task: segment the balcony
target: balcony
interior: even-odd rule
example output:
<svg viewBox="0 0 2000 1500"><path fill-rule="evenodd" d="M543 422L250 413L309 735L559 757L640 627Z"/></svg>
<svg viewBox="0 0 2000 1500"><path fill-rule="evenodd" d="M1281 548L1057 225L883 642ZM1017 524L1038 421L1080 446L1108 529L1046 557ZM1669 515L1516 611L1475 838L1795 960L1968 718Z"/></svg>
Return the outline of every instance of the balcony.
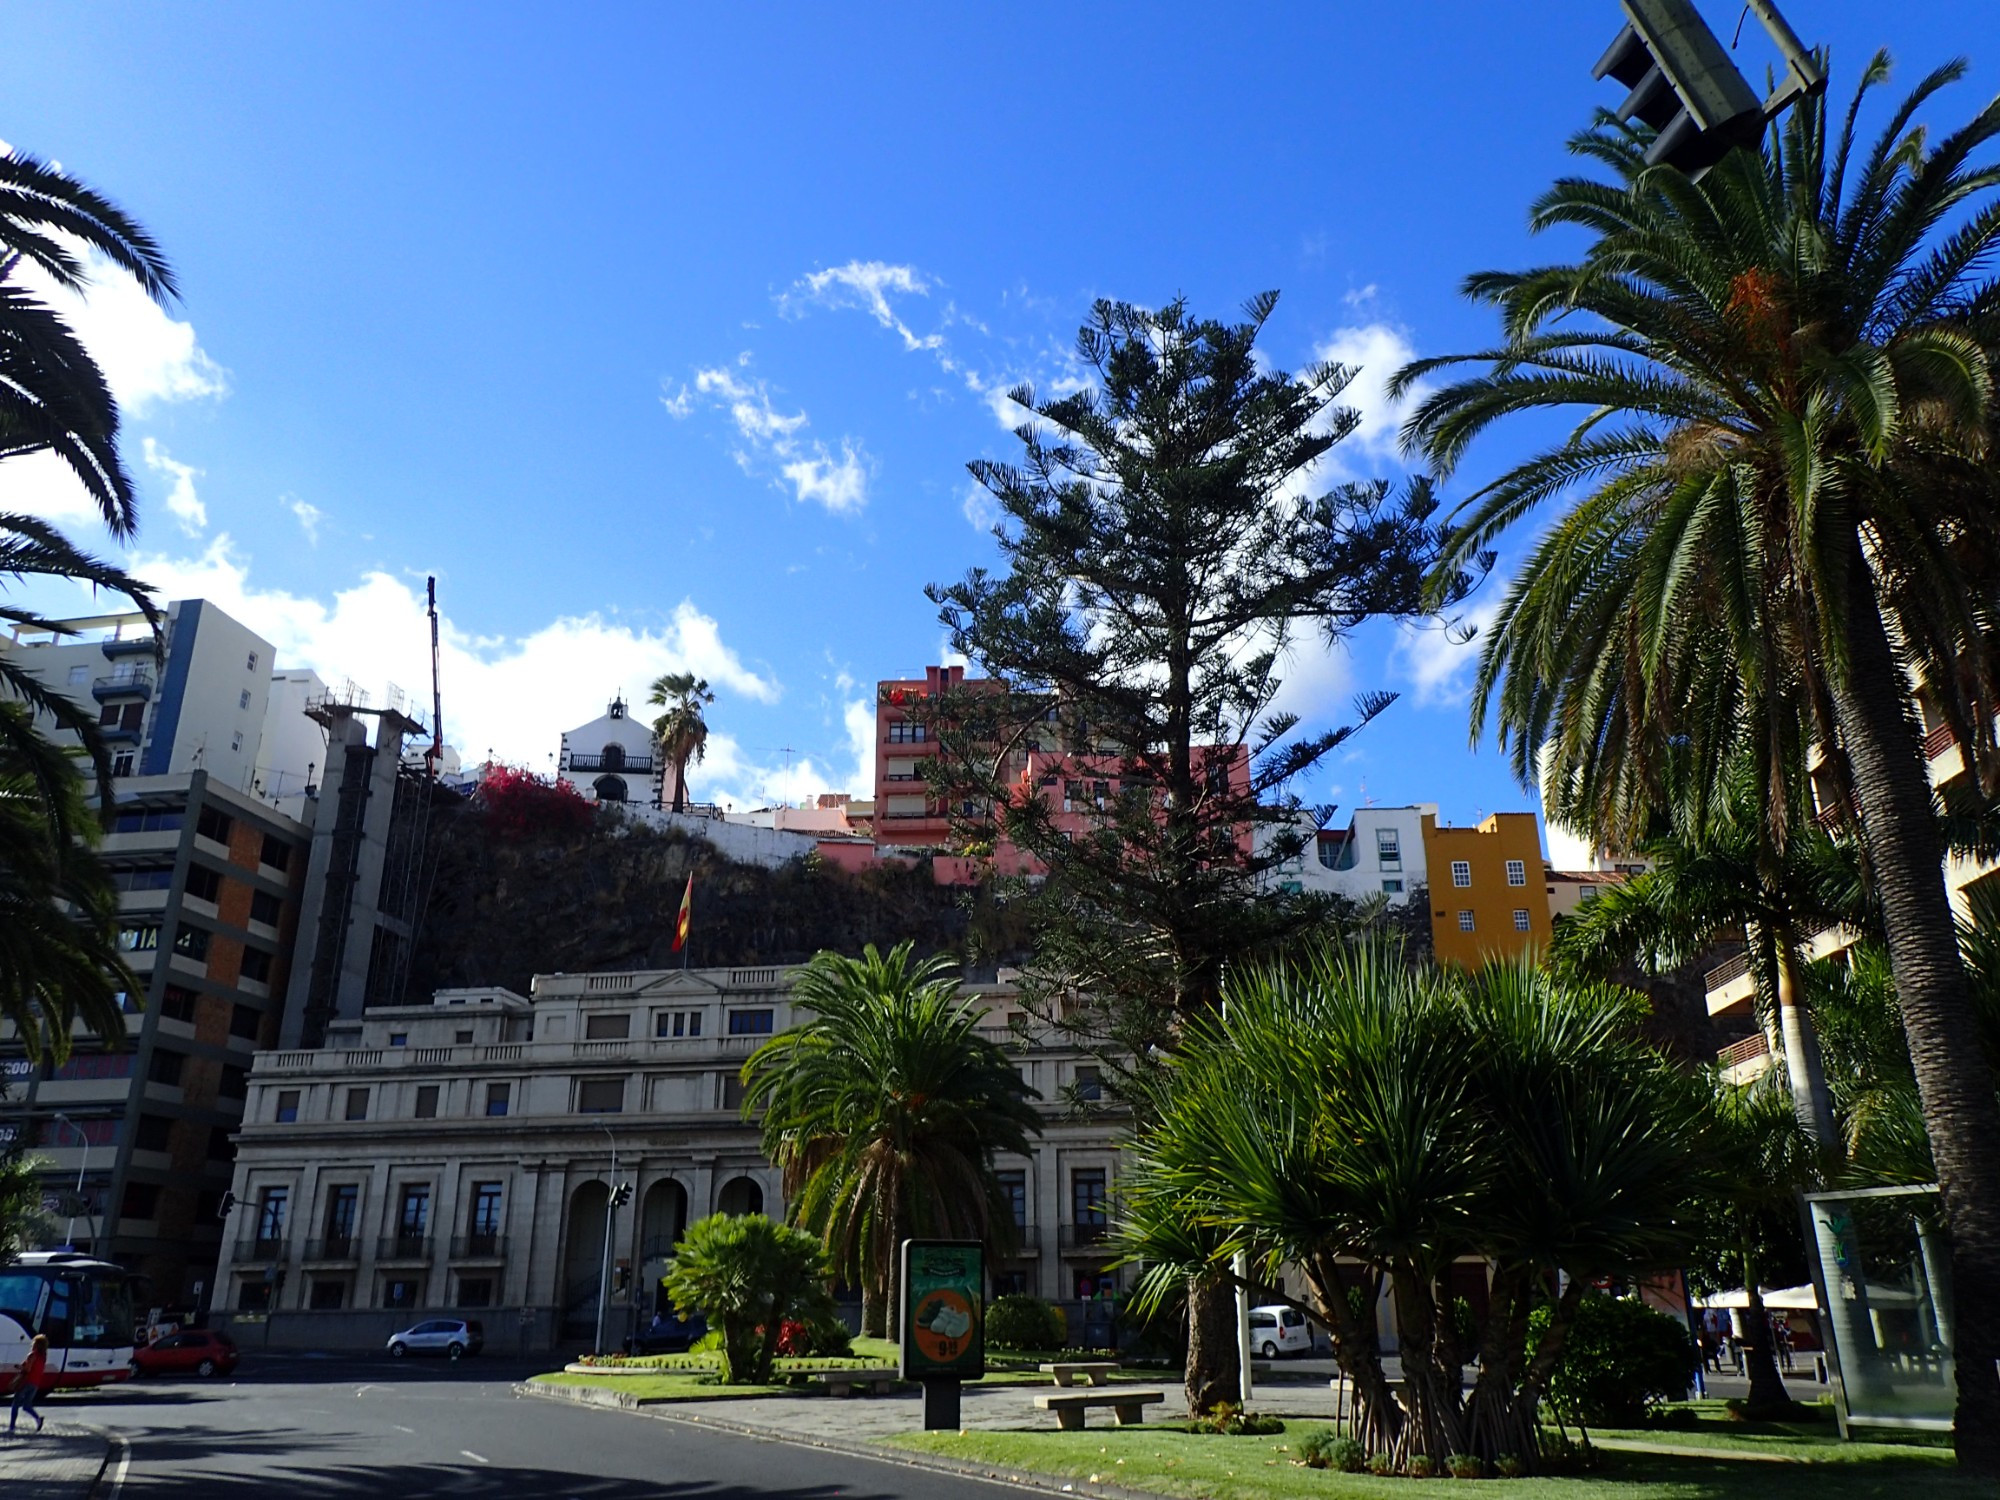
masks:
<svg viewBox="0 0 2000 1500"><path fill-rule="evenodd" d="M1107 1223L1097 1224L1081 1224L1065 1223L1060 1226L1059 1237L1060 1248L1065 1253L1097 1254L1110 1244L1112 1227Z"/></svg>
<svg viewBox="0 0 2000 1500"><path fill-rule="evenodd" d="M453 1261L504 1260L507 1252L507 1237L497 1233L474 1233L452 1239L450 1254Z"/></svg>
<svg viewBox="0 0 2000 1500"><path fill-rule="evenodd" d="M150 670L143 667L126 667L92 681L92 697L100 702L113 698L130 698L150 699L153 692L153 678Z"/></svg>
<svg viewBox="0 0 2000 1500"><path fill-rule="evenodd" d="M1934 759L1943 754L1957 743L1950 724L1941 723L1926 734L1924 740L1924 750L1927 758Z"/></svg>
<svg viewBox="0 0 2000 1500"><path fill-rule="evenodd" d="M324 1238L307 1241L302 1259L307 1262L353 1262L360 1258L360 1241L358 1237L351 1235L329 1235Z"/></svg>
<svg viewBox="0 0 2000 1500"><path fill-rule="evenodd" d="M378 1242L376 1258L379 1263L396 1262L420 1262L427 1263L431 1260L433 1242L430 1237L420 1234L384 1236Z"/></svg>
<svg viewBox="0 0 2000 1500"><path fill-rule="evenodd" d="M286 1258L286 1245L283 1237L271 1238L258 1237L239 1240L236 1245L234 1259L239 1263L262 1262L283 1262Z"/></svg>
<svg viewBox="0 0 2000 1500"><path fill-rule="evenodd" d="M151 633L141 635L106 639L99 643L102 654L109 660L138 655L157 656L160 644Z"/></svg>
<svg viewBox="0 0 2000 1500"><path fill-rule="evenodd" d="M138 744L142 737L142 730L136 726L128 728L121 725L105 725L100 727L100 737L108 744Z"/></svg>
<svg viewBox="0 0 2000 1500"><path fill-rule="evenodd" d="M573 773L586 773L651 774L655 765L655 757L648 755L606 755L572 754L569 759L569 770Z"/></svg>
<svg viewBox="0 0 2000 1500"><path fill-rule="evenodd" d="M1749 974L1749 959L1747 953L1742 953L1707 971L1705 975L1706 988L1711 991L1721 988L1731 980Z"/></svg>

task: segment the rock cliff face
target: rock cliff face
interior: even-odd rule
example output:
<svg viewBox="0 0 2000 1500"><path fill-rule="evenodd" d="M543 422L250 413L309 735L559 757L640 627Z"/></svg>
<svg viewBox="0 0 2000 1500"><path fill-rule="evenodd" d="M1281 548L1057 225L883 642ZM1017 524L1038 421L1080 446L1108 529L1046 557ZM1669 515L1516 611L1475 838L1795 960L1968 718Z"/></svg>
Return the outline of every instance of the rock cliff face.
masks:
<svg viewBox="0 0 2000 1500"><path fill-rule="evenodd" d="M856 876L809 861L773 871L729 862L701 841L602 818L586 832L500 832L476 808L461 804L436 808L431 826L429 893L405 995L419 1001L437 988L500 984L525 994L534 973L668 968L680 962L671 949L675 918L690 869L695 876L690 961L696 968L801 963L823 947L855 955L869 942L884 948L912 938L920 953L950 953L977 973L1020 960L1027 946L1008 910L985 893L939 888L925 865L886 865Z"/></svg>

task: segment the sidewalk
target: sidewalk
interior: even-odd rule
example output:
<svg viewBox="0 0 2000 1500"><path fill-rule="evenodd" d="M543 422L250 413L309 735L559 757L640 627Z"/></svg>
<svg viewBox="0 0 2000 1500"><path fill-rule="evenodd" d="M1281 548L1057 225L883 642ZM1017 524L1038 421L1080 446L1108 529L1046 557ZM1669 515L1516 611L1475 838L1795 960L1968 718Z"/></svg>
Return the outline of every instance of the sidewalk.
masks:
<svg viewBox="0 0 2000 1500"><path fill-rule="evenodd" d="M74 1425L49 1421L43 1431L35 1434L26 1420L11 1438L0 1427L0 1492L10 1500L84 1500L92 1494L109 1457L110 1445L102 1435Z"/></svg>

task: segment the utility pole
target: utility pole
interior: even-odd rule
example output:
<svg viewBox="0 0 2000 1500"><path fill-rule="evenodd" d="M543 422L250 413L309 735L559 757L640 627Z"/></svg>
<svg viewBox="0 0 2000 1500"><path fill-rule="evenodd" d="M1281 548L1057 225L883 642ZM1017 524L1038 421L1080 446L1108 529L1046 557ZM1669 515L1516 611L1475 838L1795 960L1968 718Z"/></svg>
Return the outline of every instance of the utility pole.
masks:
<svg viewBox="0 0 2000 1500"><path fill-rule="evenodd" d="M76 1187L70 1206L71 1210L65 1232L65 1247L75 1249L73 1233L77 1207L83 1202L83 1191L90 1143L86 1132L64 1113L59 1112L53 1117L56 1121L76 1132L82 1149Z"/></svg>
<svg viewBox="0 0 2000 1500"><path fill-rule="evenodd" d="M599 1304L594 1349L600 1355L604 1353L605 1323L609 1300L616 1210L631 1200L632 1188L630 1184L617 1181L617 1164L616 1141L608 1127L599 1126L611 1142L612 1150L610 1176L608 1187L604 1242L601 1271Z"/></svg>

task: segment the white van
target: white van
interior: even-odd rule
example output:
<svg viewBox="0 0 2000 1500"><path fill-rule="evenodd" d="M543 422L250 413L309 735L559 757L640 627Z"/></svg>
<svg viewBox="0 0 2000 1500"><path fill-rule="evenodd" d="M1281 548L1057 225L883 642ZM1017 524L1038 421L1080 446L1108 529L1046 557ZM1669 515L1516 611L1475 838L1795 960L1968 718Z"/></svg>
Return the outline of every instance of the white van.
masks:
<svg viewBox="0 0 2000 1500"><path fill-rule="evenodd" d="M1250 1344L1254 1355L1267 1360L1294 1354L1311 1354L1314 1344L1312 1329L1305 1315L1290 1306L1256 1306L1249 1312Z"/></svg>

